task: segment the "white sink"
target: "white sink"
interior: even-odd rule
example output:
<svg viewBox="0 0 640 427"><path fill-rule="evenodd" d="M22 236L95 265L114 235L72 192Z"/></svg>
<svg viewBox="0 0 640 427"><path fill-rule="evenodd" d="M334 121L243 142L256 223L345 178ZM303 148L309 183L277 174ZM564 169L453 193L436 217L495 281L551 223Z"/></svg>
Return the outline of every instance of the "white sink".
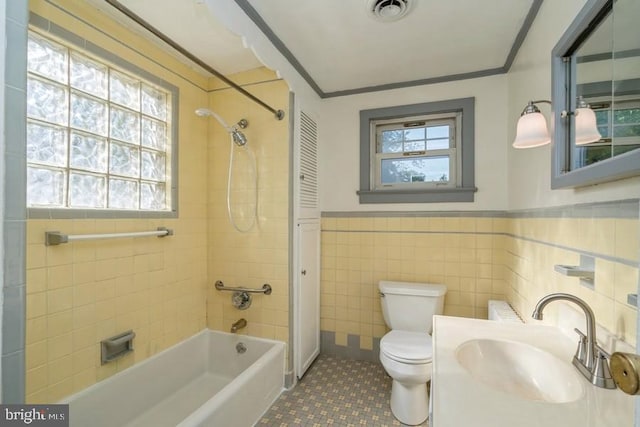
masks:
<svg viewBox="0 0 640 427"><path fill-rule="evenodd" d="M541 401L553 403L563 403L572 402L580 398L584 392L581 380L572 364L534 346L514 341L491 339L473 339L462 343L458 346L455 353L457 360L468 372L474 379L500 391L528 400Z"/></svg>
<svg viewBox="0 0 640 427"><path fill-rule="evenodd" d="M494 427L530 427L551 426L574 427L617 427L633 425L635 397L616 391L592 386L571 363L576 347L574 328L584 324L584 316L576 311L576 318L563 329L536 323L514 323L434 315L433 332L433 372L431 390L432 417L429 424L433 427L489 426ZM633 346L621 346L618 342L617 351L633 352Z"/></svg>

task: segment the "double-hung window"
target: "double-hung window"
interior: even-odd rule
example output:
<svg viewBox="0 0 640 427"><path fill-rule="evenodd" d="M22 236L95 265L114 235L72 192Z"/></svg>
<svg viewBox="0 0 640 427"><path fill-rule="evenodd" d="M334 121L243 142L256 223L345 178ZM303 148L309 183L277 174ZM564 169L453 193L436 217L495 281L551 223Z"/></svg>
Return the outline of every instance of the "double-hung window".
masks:
<svg viewBox="0 0 640 427"><path fill-rule="evenodd" d="M360 111L360 189L357 193L361 203L420 203L443 202L473 202L476 190L474 172L474 97L434 102L373 109Z"/></svg>
<svg viewBox="0 0 640 427"><path fill-rule="evenodd" d="M135 67L127 68L123 60L117 65L89 52L82 51L31 31L28 40L27 113L27 203L29 208L168 212L172 211L172 131L174 114L171 109L174 92L136 73Z"/></svg>
<svg viewBox="0 0 640 427"><path fill-rule="evenodd" d="M372 121L372 146L373 159L375 163L373 180L375 190L423 189L436 188L443 186L456 187L459 159L456 147L459 139L461 117L460 113L412 117L400 120L394 119L388 120Z"/></svg>
<svg viewBox="0 0 640 427"><path fill-rule="evenodd" d="M599 141L586 145L575 147L575 163L574 168L581 168L640 148L640 102L636 99L617 101L612 105L611 101L601 102L589 102L595 112L598 129L603 138Z"/></svg>

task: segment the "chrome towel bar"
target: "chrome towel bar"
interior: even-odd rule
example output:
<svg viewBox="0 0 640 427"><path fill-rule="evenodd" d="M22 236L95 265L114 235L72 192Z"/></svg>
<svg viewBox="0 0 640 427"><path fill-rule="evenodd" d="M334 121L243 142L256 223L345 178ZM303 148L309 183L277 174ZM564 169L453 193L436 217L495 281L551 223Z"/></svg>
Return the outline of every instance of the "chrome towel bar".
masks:
<svg viewBox="0 0 640 427"><path fill-rule="evenodd" d="M263 293L269 296L272 292L272 288L269 284L265 284L259 289L248 288L242 287L225 287L222 281L219 280L215 282L215 287L217 290L224 291L240 292L253 293Z"/></svg>
<svg viewBox="0 0 640 427"><path fill-rule="evenodd" d="M74 241L121 238L134 237L144 237L151 236L164 237L173 235L173 230L163 227L159 227L154 231L119 233L96 234L74 235L68 235L55 231L45 232L45 245L48 246L57 245Z"/></svg>

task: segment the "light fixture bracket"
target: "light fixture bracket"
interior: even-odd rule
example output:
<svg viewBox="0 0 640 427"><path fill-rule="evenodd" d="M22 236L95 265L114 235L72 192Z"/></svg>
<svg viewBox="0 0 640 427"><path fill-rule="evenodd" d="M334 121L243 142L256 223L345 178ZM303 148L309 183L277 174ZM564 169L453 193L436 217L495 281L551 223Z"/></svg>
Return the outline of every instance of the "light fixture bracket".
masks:
<svg viewBox="0 0 640 427"><path fill-rule="evenodd" d="M550 105L551 105L551 101L545 100L537 100L533 101L529 101L523 110L521 114L521 116L532 113L539 113L540 111L538 107L534 104L542 103L546 103Z"/></svg>
<svg viewBox="0 0 640 427"><path fill-rule="evenodd" d="M572 111L562 110L560 114L561 118L567 118L572 115L577 116L578 112L577 113L577 109L582 108L591 108L589 104L584 100L583 96L579 96L577 102L576 111Z"/></svg>

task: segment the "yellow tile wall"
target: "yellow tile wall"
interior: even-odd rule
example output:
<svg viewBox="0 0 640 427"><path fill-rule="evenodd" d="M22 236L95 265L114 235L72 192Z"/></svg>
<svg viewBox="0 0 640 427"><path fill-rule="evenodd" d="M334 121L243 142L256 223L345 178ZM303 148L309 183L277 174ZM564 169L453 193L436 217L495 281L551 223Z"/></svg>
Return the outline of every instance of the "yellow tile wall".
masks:
<svg viewBox="0 0 640 427"><path fill-rule="evenodd" d="M509 220L510 237L506 239L506 277L508 298L516 310L528 318L539 298L551 292L564 292L573 294L585 300L594 311L598 323L634 347L636 343L636 308L627 304L627 294L638 293L638 264L640 257L640 227L638 219L618 218L514 218ZM554 264L579 265L580 252L594 253L595 257L595 290L581 285L579 279L564 276L554 271ZM554 323L555 305L549 305L549 316L544 317ZM619 258L628 262L618 262Z"/></svg>
<svg viewBox="0 0 640 427"><path fill-rule="evenodd" d="M506 226L503 218L447 217L402 217L384 216L379 217L326 217L322 219L321 250L321 330L335 332L336 345L346 345L348 334L359 335L361 349L372 349L373 338L380 338L388 331L382 316L378 287L379 280L394 280L445 284L448 288L444 310L446 315L486 318L488 299L504 299L506 290L504 279L505 269L501 262L504 257L504 238L499 232Z"/></svg>
<svg viewBox="0 0 640 427"><path fill-rule="evenodd" d="M289 175L288 86L272 72L264 68L231 76L231 80L245 85L246 89L270 105L287 113L285 119L278 122L269 111L213 80L210 85L214 90L209 97L209 107L219 113L230 126L243 118L249 120L249 127L243 130L248 139L248 146L255 154L258 167L258 220L256 225L247 232L242 233L235 230L228 219L226 200L230 145L229 136L214 119L210 119L208 194L209 226L208 242L209 252L208 258L210 277L207 300L208 326L213 329L229 331L231 324L241 318L248 320L248 326L239 333L289 342L289 232L288 223L289 201ZM250 227L250 223L243 214L250 213L252 186L246 154L236 148L234 173L239 172L233 182L233 194L239 196L238 200L246 203L240 207L237 223L242 228ZM241 311L231 305L231 293L214 290L213 281L222 280L225 285L259 288L266 282L274 288L271 295L254 294L251 308Z"/></svg>
<svg viewBox="0 0 640 427"><path fill-rule="evenodd" d="M568 292L583 298L593 309L598 323L632 345L636 343L636 309L626 303L628 293L637 293L640 225L638 219L618 218L477 218L453 216L417 216L413 217L382 216L370 217L326 217L322 218L321 275L321 330L335 333L335 345L347 345L347 335L359 335L361 349L372 349L374 338L380 338L388 331L382 316L377 284L381 280L442 283L448 287L444 310L446 315L486 318L488 299L507 299L526 321L539 298L551 292ZM579 265L580 252L594 254L596 258L596 288L592 290L580 285L578 279L565 277L554 271L554 264ZM550 305L548 319L554 323L554 307ZM619 258L628 262L616 262Z"/></svg>
<svg viewBox="0 0 640 427"><path fill-rule="evenodd" d="M27 264L26 401L32 403L51 403L80 390L194 334L206 327L207 245L207 124L192 113L196 108L208 104L207 80L150 43L120 26L91 7L87 2L49 1L35 0L30 2L30 10L93 42L178 87L180 92L179 109L179 217L174 219L89 219L29 220L27 226ZM55 230L70 234L103 233L153 230L160 225L172 228L176 235L165 238L145 238L79 242L49 247L44 246L44 232ZM104 366L100 364L99 344L101 340L128 329L135 330L134 353ZM105 34L113 35L122 42L115 41Z"/></svg>
<svg viewBox="0 0 640 427"><path fill-rule="evenodd" d="M249 321L244 333L289 342L288 252L289 156L288 119L276 121L272 114L213 79L208 80L82 2L32 0L31 10L180 87L180 176L180 217L172 220L29 220L27 228L27 402L53 402L115 373L205 328L225 330L242 316ZM634 345L636 310L626 304L626 294L637 290L638 268L599 257L596 261L596 292L579 286L577 280L565 278L554 272L552 265L577 263L577 250L638 261L638 226L636 219L598 218L534 218L518 219L448 216L388 217L323 218L321 262L321 330L336 332L336 344L346 345L348 334L359 335L362 349L372 349L373 340L386 332L377 291L378 280L395 280L444 283L448 288L444 314L486 318L486 301L491 298L508 299L520 313L530 313L538 297L556 291L575 293L593 306L598 322ZM215 109L230 125L245 117L251 125L244 131L257 157L259 181L258 225L247 233L239 233L230 226L226 211L226 178L229 156L229 137L213 119L197 118L192 112L203 105ZM175 229L174 237L76 243L55 247L44 247L44 230L58 230L71 233L96 233L149 230L161 225ZM257 96L288 114L288 86L266 68L231 76ZM135 353L109 365L100 366L98 341L132 327L137 333ZM222 279L227 285L259 287L268 281L274 289L270 296L256 295L251 308L241 312L231 306L229 294L213 290L213 281ZM247 194L246 179L240 179L237 188ZM125 42L127 46L106 36L110 34Z"/></svg>

